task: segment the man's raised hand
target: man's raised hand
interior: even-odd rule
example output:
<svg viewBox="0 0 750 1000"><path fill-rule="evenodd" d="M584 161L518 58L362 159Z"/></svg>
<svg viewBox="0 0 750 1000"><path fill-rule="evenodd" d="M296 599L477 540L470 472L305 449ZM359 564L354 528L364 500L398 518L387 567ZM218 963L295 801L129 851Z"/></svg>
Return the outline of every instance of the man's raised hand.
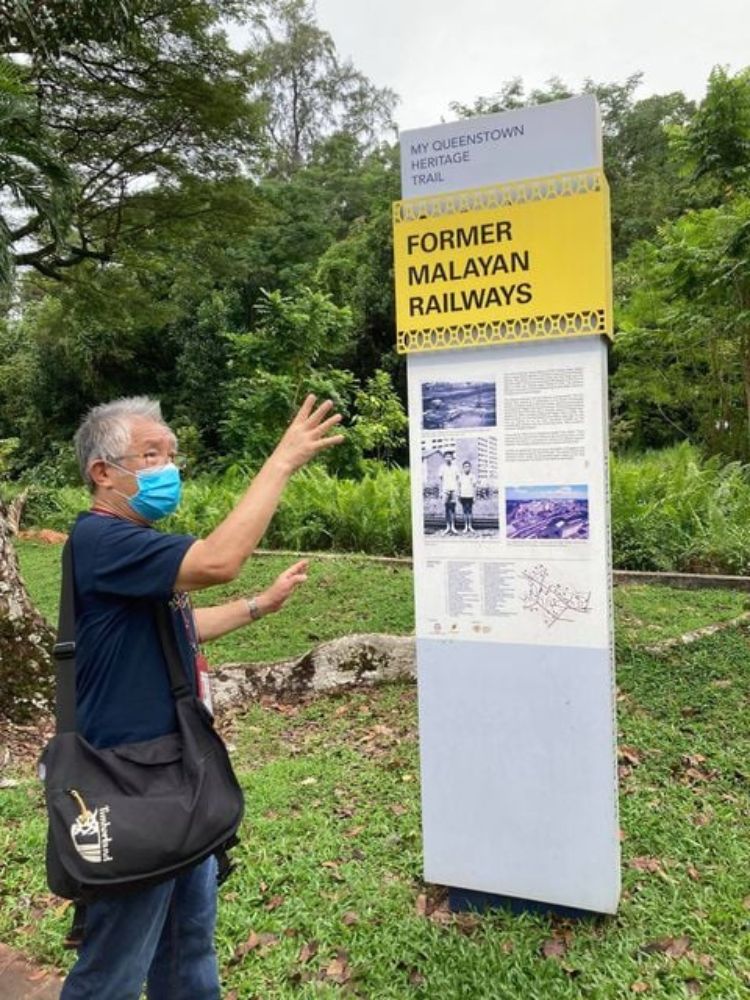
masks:
<svg viewBox="0 0 750 1000"><path fill-rule="evenodd" d="M339 413L332 413L334 403L328 399L316 407L316 397L311 393L306 398L275 450L276 456L291 473L300 468L322 451L343 442L344 438L342 434L331 435L327 433L343 419Z"/></svg>

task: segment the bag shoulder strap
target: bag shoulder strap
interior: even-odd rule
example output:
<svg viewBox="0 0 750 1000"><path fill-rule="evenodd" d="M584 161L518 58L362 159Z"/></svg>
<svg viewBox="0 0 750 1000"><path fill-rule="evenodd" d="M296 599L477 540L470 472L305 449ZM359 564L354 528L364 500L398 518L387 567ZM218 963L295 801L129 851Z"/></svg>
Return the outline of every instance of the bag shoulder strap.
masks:
<svg viewBox="0 0 750 1000"><path fill-rule="evenodd" d="M159 601L155 606L155 617L160 640L167 665L172 692L176 702L182 698L192 696L193 692L189 684L177 643L172 617L168 604Z"/></svg>
<svg viewBox="0 0 750 1000"><path fill-rule="evenodd" d="M56 671L56 696L55 700L56 732L74 732L76 728L76 689L75 592L71 537L70 534L63 548L62 561L62 570L57 640L53 648L53 655Z"/></svg>

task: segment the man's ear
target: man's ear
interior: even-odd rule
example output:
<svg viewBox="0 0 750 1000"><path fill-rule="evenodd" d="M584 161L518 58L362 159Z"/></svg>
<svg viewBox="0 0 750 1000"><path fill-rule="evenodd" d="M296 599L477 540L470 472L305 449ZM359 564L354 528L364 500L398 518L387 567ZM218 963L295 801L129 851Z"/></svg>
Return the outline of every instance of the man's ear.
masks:
<svg viewBox="0 0 750 1000"><path fill-rule="evenodd" d="M103 459L96 459L89 465L89 474L96 488L112 488L112 481L110 465Z"/></svg>

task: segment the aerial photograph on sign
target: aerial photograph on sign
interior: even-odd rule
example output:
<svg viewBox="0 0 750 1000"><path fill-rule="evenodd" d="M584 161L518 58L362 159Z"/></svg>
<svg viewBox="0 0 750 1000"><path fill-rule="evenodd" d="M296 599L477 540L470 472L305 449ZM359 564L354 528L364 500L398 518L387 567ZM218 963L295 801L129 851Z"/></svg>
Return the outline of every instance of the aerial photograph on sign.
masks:
<svg viewBox="0 0 750 1000"><path fill-rule="evenodd" d="M499 493L497 483L497 440L492 436L460 437L445 435L433 435L422 440L423 527L425 535L445 537L460 536L465 539L497 537L499 532Z"/></svg>
<svg viewBox="0 0 750 1000"><path fill-rule="evenodd" d="M584 485L532 485L505 488L506 536L509 540L533 540L552 539L568 541L589 539L589 516L588 487Z"/></svg>
<svg viewBox="0 0 750 1000"><path fill-rule="evenodd" d="M471 381L449 382L426 382L422 384L422 425L424 430L462 429L496 426L496 386L494 381Z"/></svg>

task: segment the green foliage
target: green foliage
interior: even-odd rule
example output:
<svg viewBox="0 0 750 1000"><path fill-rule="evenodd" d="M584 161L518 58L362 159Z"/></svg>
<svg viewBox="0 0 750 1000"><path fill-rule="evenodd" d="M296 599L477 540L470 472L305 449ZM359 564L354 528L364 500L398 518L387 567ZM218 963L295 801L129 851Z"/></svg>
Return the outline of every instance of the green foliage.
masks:
<svg viewBox="0 0 750 1000"><path fill-rule="evenodd" d="M611 467L611 495L614 562L618 568L638 570L672 570L690 572L720 572L742 575L750 574L750 469L737 463L722 465L717 458L702 462L694 448L684 444L666 451L650 453L636 458L613 457Z"/></svg>
<svg viewBox="0 0 750 1000"><path fill-rule="evenodd" d="M115 37L127 36L133 29L137 12L144 6L142 0L115 0L109 3L97 0L37 0L0 0L0 46L9 50L48 56L58 54L61 47L93 41L103 43L109 42Z"/></svg>
<svg viewBox="0 0 750 1000"><path fill-rule="evenodd" d="M361 451L374 455L375 459L388 461L392 458L394 451L403 445L408 425L408 419L400 400L394 390L391 379L387 372L377 369L363 389L357 391L354 400L356 415L353 419L351 433L357 438Z"/></svg>
<svg viewBox="0 0 750 1000"><path fill-rule="evenodd" d="M636 246L617 273L621 302L615 352L617 367L612 381L616 439L637 448L688 437L715 453L745 461L750 455L750 198L738 196L718 207L685 213L680 219L662 228L656 241Z"/></svg>
<svg viewBox="0 0 750 1000"><path fill-rule="evenodd" d="M274 547L287 547L300 550L331 549L342 551L357 551L383 555L394 555L408 552L411 538L409 476L405 470L377 470L356 481L331 477L319 468L311 468L296 476L287 488L278 512L266 536L268 544Z"/></svg>
<svg viewBox="0 0 750 1000"><path fill-rule="evenodd" d="M681 128L677 127L672 130L672 140L676 151L692 181L699 185L698 191L712 203L717 203L731 196L750 182L750 67L732 76L725 67L716 67L711 72L705 97L693 118Z"/></svg>

